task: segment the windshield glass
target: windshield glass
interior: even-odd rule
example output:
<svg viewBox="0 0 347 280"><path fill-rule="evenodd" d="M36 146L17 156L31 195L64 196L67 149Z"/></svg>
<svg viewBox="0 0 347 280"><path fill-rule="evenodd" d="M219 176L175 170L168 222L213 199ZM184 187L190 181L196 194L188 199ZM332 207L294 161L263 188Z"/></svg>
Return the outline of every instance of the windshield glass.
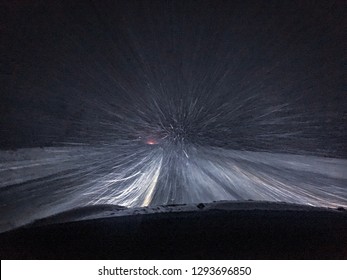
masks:
<svg viewBox="0 0 347 280"><path fill-rule="evenodd" d="M347 110L347 96L343 89L341 59L344 49L343 16L338 5L300 1L301 5L268 1L250 4L245 1L85 1L74 3L70 1L31 1L21 4L17 1L5 1L6 17L1 29L3 33L2 45L5 67L1 66L0 127L0 231L5 231L33 221L82 207L110 205L120 209L185 204L210 203L216 201L243 202L247 201L274 202L334 208L347 206Z"/></svg>

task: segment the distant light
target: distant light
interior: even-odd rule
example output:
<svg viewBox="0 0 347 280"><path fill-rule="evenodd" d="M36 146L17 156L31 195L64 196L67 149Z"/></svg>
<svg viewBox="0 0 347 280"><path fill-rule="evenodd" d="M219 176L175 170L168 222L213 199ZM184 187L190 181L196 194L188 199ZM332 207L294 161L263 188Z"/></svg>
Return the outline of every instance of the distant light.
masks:
<svg viewBox="0 0 347 280"><path fill-rule="evenodd" d="M146 144L151 145L155 145L159 143L154 139L147 139Z"/></svg>

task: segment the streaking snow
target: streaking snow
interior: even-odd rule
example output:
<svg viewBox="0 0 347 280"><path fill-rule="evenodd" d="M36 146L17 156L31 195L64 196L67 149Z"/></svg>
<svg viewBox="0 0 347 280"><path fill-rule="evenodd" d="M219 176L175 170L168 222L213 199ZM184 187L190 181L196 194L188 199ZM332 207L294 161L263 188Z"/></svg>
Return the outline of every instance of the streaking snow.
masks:
<svg viewBox="0 0 347 280"><path fill-rule="evenodd" d="M132 146L86 147L69 147L21 150L1 152L0 175L2 179L0 183L0 209L2 214L0 220L2 231L22 225L37 219L42 218L75 208L89 205L110 204L128 207L137 207L174 204L209 202L222 200L235 201L249 200L283 202L323 207L347 206L347 172L347 160L308 156L259 152L239 151L193 145L185 145L184 152L175 146L137 144Z"/></svg>

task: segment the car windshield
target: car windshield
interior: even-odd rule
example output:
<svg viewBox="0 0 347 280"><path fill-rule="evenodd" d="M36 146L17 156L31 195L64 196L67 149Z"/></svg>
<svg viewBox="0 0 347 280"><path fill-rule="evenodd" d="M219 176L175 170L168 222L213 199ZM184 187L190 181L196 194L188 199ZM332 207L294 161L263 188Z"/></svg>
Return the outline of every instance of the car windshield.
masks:
<svg viewBox="0 0 347 280"><path fill-rule="evenodd" d="M101 210L153 208L171 205L195 205L220 201L237 202L276 202L328 208L347 207L347 110L347 96L343 89L341 59L344 49L343 17L340 6L304 1L299 5L261 0L255 5L234 1L131 1L35 1L20 4L15 1L5 1L6 17L1 29L4 35L1 44L4 63L0 70L1 87L0 108L0 233L43 218L80 208L99 206Z"/></svg>

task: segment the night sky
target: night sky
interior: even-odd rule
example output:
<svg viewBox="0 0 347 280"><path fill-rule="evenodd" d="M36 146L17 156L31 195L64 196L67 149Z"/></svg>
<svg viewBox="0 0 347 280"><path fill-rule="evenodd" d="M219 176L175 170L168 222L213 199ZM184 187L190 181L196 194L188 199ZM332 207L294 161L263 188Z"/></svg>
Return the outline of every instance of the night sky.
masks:
<svg viewBox="0 0 347 280"><path fill-rule="evenodd" d="M18 1L1 1L0 12L1 55L0 64L0 188L0 209L5 214L0 221L5 229L11 218L22 224L29 219L46 216L76 207L93 204L115 204L129 207L167 204L250 199L327 206L347 205L347 143L347 99L344 67L346 56L344 1L151 1ZM21 212L31 208L30 215L23 217Z"/></svg>
<svg viewBox="0 0 347 280"><path fill-rule="evenodd" d="M192 141L215 146L225 146L238 149L261 149L315 154L347 158L346 133L347 96L343 78L343 61L345 57L343 32L346 22L343 16L343 1L48 1L2 1L1 48L1 144L2 149L56 145L60 142L102 141L103 133L126 139L138 136L133 131L151 135L158 125L158 117L153 115L154 105L151 101L154 97L165 112L173 112L163 120L165 126L179 110L190 111L190 102L196 100L202 115L192 120L179 120ZM115 113L123 114L133 121L125 123L114 116L107 116L93 104L113 104ZM97 123L103 119L114 121L116 127L104 127ZM230 110L238 110L234 115Z"/></svg>

